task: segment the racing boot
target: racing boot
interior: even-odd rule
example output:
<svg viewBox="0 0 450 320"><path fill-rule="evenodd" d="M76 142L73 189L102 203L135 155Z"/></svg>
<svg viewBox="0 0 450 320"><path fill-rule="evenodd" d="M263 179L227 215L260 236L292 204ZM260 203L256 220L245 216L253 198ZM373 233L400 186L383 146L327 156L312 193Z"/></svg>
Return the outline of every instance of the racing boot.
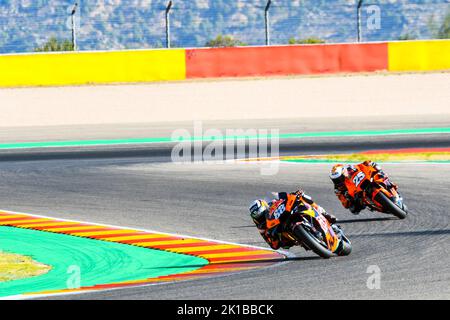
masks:
<svg viewBox="0 0 450 320"><path fill-rule="evenodd" d="M315 206L315 207L319 212L321 214L325 217L330 224L334 224L337 220L335 216L326 212L327 211L320 206L316 205Z"/></svg>
<svg viewBox="0 0 450 320"><path fill-rule="evenodd" d="M334 232L339 235L342 236L343 234L342 230L340 225L334 224L331 226Z"/></svg>
<svg viewBox="0 0 450 320"><path fill-rule="evenodd" d="M397 192L398 188L397 184L393 183L388 177L385 181L387 185L388 188L392 188L396 190Z"/></svg>
<svg viewBox="0 0 450 320"><path fill-rule="evenodd" d="M336 224L337 219L334 215L330 214L325 211L321 213L323 214L322 215L326 218L329 223L333 225L335 222Z"/></svg>

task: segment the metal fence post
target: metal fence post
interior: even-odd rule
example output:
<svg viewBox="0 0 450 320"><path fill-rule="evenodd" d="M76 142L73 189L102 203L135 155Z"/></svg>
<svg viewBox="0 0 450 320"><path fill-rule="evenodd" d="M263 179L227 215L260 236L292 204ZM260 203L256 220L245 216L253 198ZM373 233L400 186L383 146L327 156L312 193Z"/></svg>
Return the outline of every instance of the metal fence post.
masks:
<svg viewBox="0 0 450 320"><path fill-rule="evenodd" d="M359 0L358 2L357 9L357 42L361 42L362 41L362 37L361 20L361 10L363 2L363 0Z"/></svg>
<svg viewBox="0 0 450 320"><path fill-rule="evenodd" d="M265 9L265 32L266 46L269 46L270 44L270 26L269 15L269 11L271 3L271 0L268 0Z"/></svg>
<svg viewBox="0 0 450 320"><path fill-rule="evenodd" d="M170 12L172 5L172 1L169 1L166 8L165 14L166 32L166 47L169 48L171 47L170 38Z"/></svg>
<svg viewBox="0 0 450 320"><path fill-rule="evenodd" d="M71 12L71 16L72 34L72 43L73 51L77 51L77 39L76 30L75 15L77 10L78 4L76 1Z"/></svg>

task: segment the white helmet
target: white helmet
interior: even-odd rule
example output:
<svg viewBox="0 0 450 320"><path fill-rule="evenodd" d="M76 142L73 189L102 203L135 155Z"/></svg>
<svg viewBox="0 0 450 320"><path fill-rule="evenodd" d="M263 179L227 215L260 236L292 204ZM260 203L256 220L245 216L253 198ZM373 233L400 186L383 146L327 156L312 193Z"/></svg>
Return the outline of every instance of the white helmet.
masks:
<svg viewBox="0 0 450 320"><path fill-rule="evenodd" d="M333 182L335 185L339 185L345 182L345 175L346 174L344 165L340 164L338 164L333 166L330 172L330 178Z"/></svg>
<svg viewBox="0 0 450 320"><path fill-rule="evenodd" d="M265 218L266 215L269 211L269 207L268 203L264 200L258 199L253 202L249 207L250 214L253 219L259 222L261 222L262 218Z"/></svg>

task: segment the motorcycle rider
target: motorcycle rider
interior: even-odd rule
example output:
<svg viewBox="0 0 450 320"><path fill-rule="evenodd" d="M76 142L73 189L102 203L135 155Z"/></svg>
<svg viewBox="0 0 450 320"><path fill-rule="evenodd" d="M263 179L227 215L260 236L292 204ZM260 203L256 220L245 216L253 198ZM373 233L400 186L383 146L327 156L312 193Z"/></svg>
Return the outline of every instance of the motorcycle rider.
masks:
<svg viewBox="0 0 450 320"><path fill-rule="evenodd" d="M260 199L254 201L249 207L250 215L257 228L261 235L271 248L276 250L280 248L288 249L296 244L294 241L287 240L282 238L279 233L269 232L266 223L266 217L270 210L272 203L276 201L282 200L286 201L289 193L283 192L277 194L277 198L268 203L264 200ZM321 207L314 202L311 197L305 194L302 189L289 194L296 196L299 201L306 203L314 207L318 211L333 225L336 221L336 217L328 213Z"/></svg>
<svg viewBox="0 0 450 320"><path fill-rule="evenodd" d="M332 181L334 185L334 190L336 195L341 202L344 208L348 209L355 215L359 214L361 210L365 209L366 207L360 194L356 194L353 198L348 192L347 187L345 183L347 179L351 179L351 178L356 171L358 171L358 167L365 166L369 166L373 167L381 178L384 178L389 187L397 189L397 185L391 182L390 181L387 175L381 168L378 164L369 160L367 160L359 164L355 165L346 164L348 165L341 164L337 164L333 166L330 172L329 176Z"/></svg>

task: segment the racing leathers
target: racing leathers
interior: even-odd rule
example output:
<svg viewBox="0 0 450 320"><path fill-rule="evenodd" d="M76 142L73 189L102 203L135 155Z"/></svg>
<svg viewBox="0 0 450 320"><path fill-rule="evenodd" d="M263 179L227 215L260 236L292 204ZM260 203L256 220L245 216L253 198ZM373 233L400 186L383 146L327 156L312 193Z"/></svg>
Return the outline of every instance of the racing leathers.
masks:
<svg viewBox="0 0 450 320"><path fill-rule="evenodd" d="M360 211L366 208L361 195L356 193L353 198L349 193L346 185L344 180L344 182L334 184L334 191L336 195L341 202L344 208L348 209L354 214L359 214ZM357 170L362 167L366 166L370 166L374 168L379 176L384 177L386 182L392 186L392 187L397 188L395 184L390 181L386 173L384 173L380 166L376 163L368 160L356 165L345 165L345 170L344 179L350 179Z"/></svg>
<svg viewBox="0 0 450 320"><path fill-rule="evenodd" d="M297 244L292 240L286 239L278 232L267 229L266 219L265 217L258 221L254 220L258 230L265 241L269 244L271 248L276 250L280 248L287 249ZM320 213L333 225L336 221L336 217L328 213L321 207L314 202L311 197L307 195L301 190L289 194L297 196L297 200L307 204L313 207ZM287 201L288 193L282 192L278 193L278 197L269 203L270 207L274 202L282 200L283 201Z"/></svg>

